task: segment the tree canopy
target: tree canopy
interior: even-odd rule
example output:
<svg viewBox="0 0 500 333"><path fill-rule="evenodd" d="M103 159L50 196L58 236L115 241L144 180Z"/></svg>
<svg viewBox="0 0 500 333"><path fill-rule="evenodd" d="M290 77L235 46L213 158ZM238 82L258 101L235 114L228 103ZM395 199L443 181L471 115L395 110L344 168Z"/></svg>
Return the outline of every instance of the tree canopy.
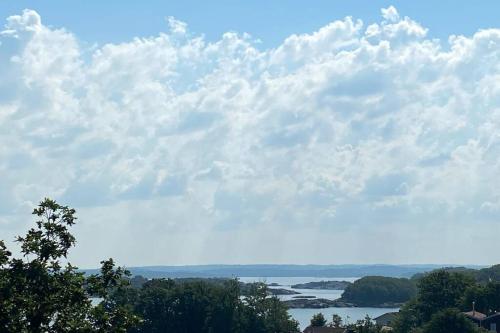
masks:
<svg viewBox="0 0 500 333"><path fill-rule="evenodd" d="M75 245L76 240L69 230L76 222L75 210L50 199L44 199L32 213L38 218L34 226L23 236L19 236L16 240L20 245L22 258L15 258L7 248L4 241L0 241L0 332L11 333L74 332L91 333L120 332L231 333L288 333L299 332L298 323L290 318L285 306L275 297L269 297L267 288L263 283L246 286L244 298L241 293L241 284L236 280L219 281L215 283L197 280L177 281L161 279L149 280L142 277L128 278L130 272L120 267L116 267L112 259L104 260L99 274L87 276L70 263L66 263L69 250Z"/></svg>
<svg viewBox="0 0 500 333"><path fill-rule="evenodd" d="M376 276L368 276L357 280L346 288L342 295L342 300L348 302L353 303L358 306L377 306L389 303L403 303L409 300L416 295L416 287L413 281L405 278L396 278Z"/></svg>
<svg viewBox="0 0 500 333"><path fill-rule="evenodd" d="M6 246L4 241L0 241L0 332L124 332L139 321L137 317L111 300L110 291L120 289L126 282L123 278L127 273L123 268L115 268L112 258L102 262L101 273L87 278L69 263L63 264L70 250L75 244L76 240L68 229L76 223L75 210L49 199L44 199L33 212L37 219L35 226L28 231L25 236L19 236L16 240L20 245L22 258L14 258ZM102 299L96 307L92 305L91 298L94 294Z"/></svg>
<svg viewBox="0 0 500 333"><path fill-rule="evenodd" d="M397 333L406 333L415 332L432 333L451 332L464 333L481 332L470 320L465 317L462 311L470 311L472 304L472 299L479 295L483 296L481 306L486 306L486 304L493 304L498 291L494 285L484 286L476 283L474 279L468 272L462 273L454 272L447 270L436 270L419 278L417 283L418 291L417 296L403 306L400 311L394 323L394 331Z"/></svg>
<svg viewBox="0 0 500 333"><path fill-rule="evenodd" d="M314 315L313 316L310 321L311 326L316 327L321 327L326 326L327 322L327 321L322 313L318 313Z"/></svg>

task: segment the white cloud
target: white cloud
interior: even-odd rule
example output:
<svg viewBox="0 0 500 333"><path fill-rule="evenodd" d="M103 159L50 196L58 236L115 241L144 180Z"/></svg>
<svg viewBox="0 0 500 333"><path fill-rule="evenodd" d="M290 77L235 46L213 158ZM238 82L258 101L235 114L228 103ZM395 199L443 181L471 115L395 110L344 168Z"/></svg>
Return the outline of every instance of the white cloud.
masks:
<svg viewBox="0 0 500 333"><path fill-rule="evenodd" d="M167 21L171 30L172 33L182 35L186 33L187 29L187 24L184 22L178 20L171 16L169 16L168 18L167 16Z"/></svg>
<svg viewBox="0 0 500 333"><path fill-rule="evenodd" d="M46 194L80 209L81 221L77 228L81 246L76 259L84 265L95 265L105 252L128 264L201 262L386 261L446 261L464 249L460 245L473 226L494 236L498 216L500 149L498 133L500 122L500 29L482 30L470 37L452 36L447 43L428 39L426 28L390 7L382 10L382 21L363 28L363 23L350 17L331 23L311 34L292 35L275 49L261 50L249 35L230 32L213 44L189 33L186 23L168 17L169 32L120 44L107 44L94 50L83 49L74 35L65 30L45 27L37 13L29 10L9 18L0 36L0 221L0 227L12 233L24 231L30 207ZM461 236L449 240L442 259L431 256L440 245L432 230L452 230ZM301 252L294 251L303 236L329 245ZM396 231L400 232L366 257L361 256L379 236ZM408 241L424 249L420 254L405 250L401 256L386 257ZM358 249L341 260L332 256L350 245ZM486 251L493 238L476 247ZM123 240L134 244L123 249ZM226 258L230 246L234 258ZM485 255L484 262L497 259ZM151 261L141 262L147 253Z"/></svg>
<svg viewBox="0 0 500 333"><path fill-rule="evenodd" d="M399 19L399 14L397 10L394 6L390 6L387 8L382 8L381 11L382 17L386 20L392 22L397 22Z"/></svg>

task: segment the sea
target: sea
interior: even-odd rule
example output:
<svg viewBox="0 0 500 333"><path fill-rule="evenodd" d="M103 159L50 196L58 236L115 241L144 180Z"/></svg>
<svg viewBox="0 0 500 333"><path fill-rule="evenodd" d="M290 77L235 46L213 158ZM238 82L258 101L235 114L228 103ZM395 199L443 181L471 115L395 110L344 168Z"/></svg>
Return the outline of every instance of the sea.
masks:
<svg viewBox="0 0 500 333"><path fill-rule="evenodd" d="M295 296L314 296L317 298L321 298L333 300L340 298L343 291L339 290L309 289L291 289L292 285L301 283L325 281L346 281L353 282L359 278L355 277L335 278L323 277L325 278L317 277L240 277L239 280L243 282L262 282L268 284L279 284L270 288L279 288L293 290L300 293L300 295L283 295L277 296L282 300L288 300ZM344 323L353 323L364 318L368 315L371 319L388 312L398 311L400 308L380 308L362 307L346 308L330 307L332 308L314 309L289 309L288 312L293 318L299 322L300 329L303 330L308 326L313 315L321 312L329 322L333 314L337 314L342 318Z"/></svg>

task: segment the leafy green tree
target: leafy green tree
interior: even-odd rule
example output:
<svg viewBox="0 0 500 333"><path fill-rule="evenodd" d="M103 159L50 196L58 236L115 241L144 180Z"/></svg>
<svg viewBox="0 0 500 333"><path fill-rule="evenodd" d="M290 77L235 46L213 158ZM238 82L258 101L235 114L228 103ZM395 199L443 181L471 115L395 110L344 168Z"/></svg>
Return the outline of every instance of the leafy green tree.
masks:
<svg viewBox="0 0 500 333"><path fill-rule="evenodd" d="M381 328L375 324L371 318L367 315L366 315L364 319L360 320L359 319L356 323L347 325L346 329L347 328L346 332L359 333L377 333L381 332ZM408 333L410 332L406 332L404 333Z"/></svg>
<svg viewBox="0 0 500 333"><path fill-rule="evenodd" d="M467 289L474 284L474 280L469 276L458 273L451 273L444 270L437 270L421 278L418 284L418 296L416 305L423 321L425 322L429 320L433 314L448 308L459 308L462 303L462 297Z"/></svg>
<svg viewBox="0 0 500 333"><path fill-rule="evenodd" d="M333 314L332 317L331 327L338 328L342 327L342 323L343 321L341 317L337 314Z"/></svg>
<svg viewBox="0 0 500 333"><path fill-rule="evenodd" d="M405 304L401 309L393 324L394 332L399 333L420 332L424 329L437 329L434 324L429 324L433 317L436 322L447 320L448 325L453 325L452 322L458 320L467 319L462 316L454 316L453 313L464 307L465 298L469 297L474 298L474 296L483 291L482 287L475 285L474 278L469 272L463 273L455 272L451 272L447 270L437 270L419 277L417 285L418 287L418 296ZM441 314L435 318L433 316L437 313ZM458 321L455 325L462 325ZM468 294L469 292L469 296L463 296Z"/></svg>
<svg viewBox="0 0 500 333"><path fill-rule="evenodd" d="M290 318L284 305L275 297L268 297L265 284L255 284L250 286L245 291L246 295L242 300L240 285L237 280L220 281L197 279L182 280L154 279L145 283L142 288L129 294L125 291L114 296L119 299L118 303L124 306L128 304L134 308L135 313L143 318L143 323L132 332L165 332L234 333L286 333L299 332L298 323Z"/></svg>
<svg viewBox="0 0 500 333"><path fill-rule="evenodd" d="M313 316L310 321L311 326L316 327L321 327L325 326L327 322L323 314L321 313L320 313L313 315Z"/></svg>
<svg viewBox="0 0 500 333"><path fill-rule="evenodd" d="M115 269L112 260L104 261L100 275L95 275L87 280L84 275L68 262L64 265L69 249L75 245L75 238L68 229L76 223L75 210L49 199L44 199L32 213L38 218L35 227L30 229L24 237L19 236L16 240L20 245L23 258L14 258L7 249L4 242L0 240L0 332L7 332L124 332L138 322L138 318L110 300L110 292L121 284L126 273L122 268ZM93 292L102 299L99 305L93 307L91 297Z"/></svg>
<svg viewBox="0 0 500 333"><path fill-rule="evenodd" d="M298 322L292 319L291 318L287 311L287 308L283 306L283 305L279 299L275 297L270 298L266 299L266 307L264 323L265 323L265 332L274 333L285 333L300 332L298 326Z"/></svg>
<svg viewBox="0 0 500 333"><path fill-rule="evenodd" d="M432 316L430 320L423 328L422 332L425 333L477 333L482 331L478 327L469 320L460 312L456 309L445 309L436 313Z"/></svg>
<svg viewBox="0 0 500 333"><path fill-rule="evenodd" d="M500 282L500 264L498 264L490 267L481 269L477 272L476 277L478 282L482 283L493 282Z"/></svg>
<svg viewBox="0 0 500 333"><path fill-rule="evenodd" d="M412 299L403 305L400 310L398 314L394 320L392 324L395 333L406 333L413 332L422 322L420 313L417 307L417 299Z"/></svg>
<svg viewBox="0 0 500 333"><path fill-rule="evenodd" d="M475 309L480 312L487 314L489 314L500 311L500 282L488 282L486 285L478 284L471 286L466 290L463 298L462 307L463 311L470 311L473 301L475 304Z"/></svg>

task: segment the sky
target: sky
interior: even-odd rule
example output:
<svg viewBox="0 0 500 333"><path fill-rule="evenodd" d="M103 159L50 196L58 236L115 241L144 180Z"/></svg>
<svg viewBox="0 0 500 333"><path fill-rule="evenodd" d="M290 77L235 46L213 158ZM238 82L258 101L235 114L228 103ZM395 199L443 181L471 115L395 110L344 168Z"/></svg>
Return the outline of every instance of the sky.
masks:
<svg viewBox="0 0 500 333"><path fill-rule="evenodd" d="M79 219L74 231L78 242L69 259L80 267L95 267L104 258L112 257L123 266L240 263L353 264L394 263L499 264L498 237L500 230L500 25L494 16L500 10L498 1L467 2L458 7L454 1L403 1L318 1L313 4L300 1L231 1L197 2L57 1L0 1L0 238L9 241L32 225L31 210L45 196L77 209Z"/></svg>

